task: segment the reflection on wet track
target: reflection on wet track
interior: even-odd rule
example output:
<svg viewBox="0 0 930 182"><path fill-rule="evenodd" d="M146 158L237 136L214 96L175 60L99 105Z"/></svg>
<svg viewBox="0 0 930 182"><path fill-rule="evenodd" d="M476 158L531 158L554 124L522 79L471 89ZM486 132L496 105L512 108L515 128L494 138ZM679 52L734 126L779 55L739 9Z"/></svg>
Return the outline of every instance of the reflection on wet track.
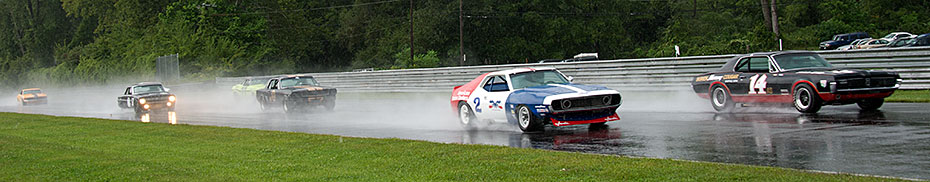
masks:
<svg viewBox="0 0 930 182"><path fill-rule="evenodd" d="M24 107L12 105L0 106L0 111L130 120L157 123L207 125L380 138L400 138L449 143L484 144L593 153L759 165L926 179L930 179L930 115L925 113L929 104L909 104L887 103L880 111L860 112L856 106L825 107L818 115L801 115L790 108L771 108L749 109L727 114L713 113L705 100L689 98L658 102L637 94L625 93L625 101L620 113L621 121L613 122L602 128L591 128L587 126L547 127L544 133L523 133L509 125L487 125L478 130L462 130L455 121L448 103L448 93L353 93L340 93L335 112L314 111L300 114L285 114L280 111L261 111L249 100L218 104L218 100L232 100L227 96L176 89L180 99L176 112L153 113L137 115L130 111L115 109L115 96L87 96L72 100L51 100L48 106ZM102 99L99 103L87 99Z"/></svg>

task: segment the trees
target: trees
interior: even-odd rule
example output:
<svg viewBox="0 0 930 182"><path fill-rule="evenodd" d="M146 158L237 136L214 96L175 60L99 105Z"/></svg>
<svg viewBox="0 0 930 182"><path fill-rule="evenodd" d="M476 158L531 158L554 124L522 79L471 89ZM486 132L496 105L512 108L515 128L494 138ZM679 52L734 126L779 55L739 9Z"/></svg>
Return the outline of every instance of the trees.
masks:
<svg viewBox="0 0 930 182"><path fill-rule="evenodd" d="M930 16L930 2L901 0L796 0L790 1L756 0L718 1L708 0L672 1L580 0L557 1L533 0L506 2L487 0L462 1L462 13L456 1L416 0L413 8L415 59L396 57L401 53L409 54L409 1L371 0L334 0L320 1L264 0L245 1L237 0L66 0L54 1L34 0L0 1L0 84L14 88L24 83L46 82L61 84L121 82L113 77L137 77L141 80L151 79L154 72L154 57L176 53L180 55L182 76L190 80L206 80L218 76L235 76L303 72L341 71L357 68L411 68L459 65L459 13L463 14L462 31L466 65L521 63L553 58L566 58L581 52L598 52L603 59L674 56L674 45L681 46L683 56L740 53L777 50L777 38L784 39L785 49L817 49L817 43L835 34L862 31L878 36L894 31L930 33L930 24L920 18Z"/></svg>

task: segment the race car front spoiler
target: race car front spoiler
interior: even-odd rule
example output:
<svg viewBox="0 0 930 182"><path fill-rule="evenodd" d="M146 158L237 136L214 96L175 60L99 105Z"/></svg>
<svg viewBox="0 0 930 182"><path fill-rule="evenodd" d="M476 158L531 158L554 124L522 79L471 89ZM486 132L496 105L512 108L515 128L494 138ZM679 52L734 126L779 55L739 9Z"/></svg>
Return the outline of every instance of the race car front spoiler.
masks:
<svg viewBox="0 0 930 182"><path fill-rule="evenodd" d="M615 113L611 115L606 117L588 120L570 121L561 121L556 119L552 117L550 117L550 119L553 125L558 127L563 126L575 125L582 124L599 123L603 122L616 121L620 120L620 117Z"/></svg>

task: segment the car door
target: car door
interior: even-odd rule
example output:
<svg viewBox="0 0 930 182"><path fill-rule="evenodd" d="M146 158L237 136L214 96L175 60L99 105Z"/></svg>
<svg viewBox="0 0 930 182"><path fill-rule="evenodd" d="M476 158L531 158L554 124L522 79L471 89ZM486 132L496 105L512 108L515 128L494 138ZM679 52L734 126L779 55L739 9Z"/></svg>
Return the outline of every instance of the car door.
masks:
<svg viewBox="0 0 930 182"><path fill-rule="evenodd" d="M131 87L127 87L123 94L124 95L119 96L117 101L120 108L129 108L133 106L132 100L132 92Z"/></svg>
<svg viewBox="0 0 930 182"><path fill-rule="evenodd" d="M736 64L735 71L739 73L739 79L734 83L728 83L727 85L729 88L731 95L736 96L756 96L765 95L767 92L767 79L772 76L769 74L770 66L768 57L762 56L755 57L749 57L743 58Z"/></svg>
<svg viewBox="0 0 930 182"><path fill-rule="evenodd" d="M270 79L264 88L257 91L256 92L257 96L262 104L270 104L274 103L274 98L275 100L273 89L277 81L277 79Z"/></svg>
<svg viewBox="0 0 930 182"><path fill-rule="evenodd" d="M476 88L469 100L470 104L472 105L477 117L484 120L491 120L495 122L506 122L506 118L504 106L507 98L511 92L511 87L505 76L501 75L495 75L493 76L488 76L480 86Z"/></svg>

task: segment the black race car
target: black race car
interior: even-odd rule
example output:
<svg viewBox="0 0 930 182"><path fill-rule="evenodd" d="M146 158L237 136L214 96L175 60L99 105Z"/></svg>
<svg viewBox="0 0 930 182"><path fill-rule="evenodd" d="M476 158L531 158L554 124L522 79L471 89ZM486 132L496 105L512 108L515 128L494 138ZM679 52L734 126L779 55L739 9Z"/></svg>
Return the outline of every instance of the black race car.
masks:
<svg viewBox="0 0 930 182"><path fill-rule="evenodd" d="M311 76L307 75L291 75L270 79L265 86L265 87L256 91L256 97L262 109L267 110L272 107L276 107L280 106L284 111L288 113L315 106L322 106L329 110L333 110L335 106L335 98L337 91L335 88L322 86Z"/></svg>
<svg viewBox="0 0 930 182"><path fill-rule="evenodd" d="M894 72L835 68L823 58L814 52L802 51L754 53L747 55L738 56L730 60L719 70L697 76L692 83L692 88L699 96L709 99L714 109L718 111L729 111L738 103L765 104L793 104L798 111L804 113L816 113L824 105L839 105L856 103L862 110L875 110L882 106L885 98L893 94L901 82L900 76Z"/></svg>
<svg viewBox="0 0 930 182"><path fill-rule="evenodd" d="M175 107L177 99L175 95L168 92L170 89L166 88L165 89L161 83L153 82L143 82L127 87L123 95L118 97L117 102L120 108L129 109L133 109L137 114L140 113L156 110L162 110L173 111Z"/></svg>

